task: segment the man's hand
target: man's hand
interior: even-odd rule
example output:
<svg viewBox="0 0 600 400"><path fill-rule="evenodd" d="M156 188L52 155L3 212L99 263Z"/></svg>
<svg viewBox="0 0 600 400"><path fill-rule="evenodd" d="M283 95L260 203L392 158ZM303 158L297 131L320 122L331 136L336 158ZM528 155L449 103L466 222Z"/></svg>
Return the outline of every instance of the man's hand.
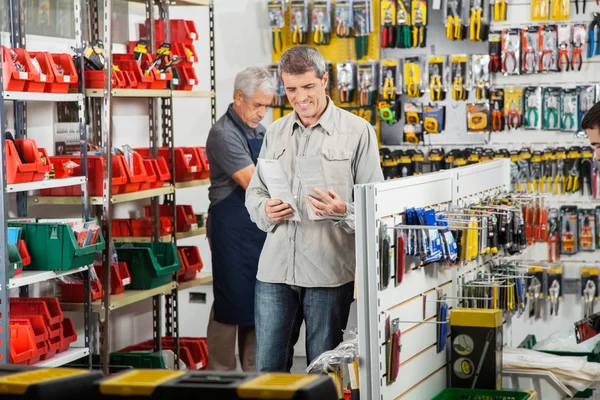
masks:
<svg viewBox="0 0 600 400"><path fill-rule="evenodd" d="M276 199L270 199L265 202L265 208L267 217L274 223L278 223L287 218L292 217L293 213L292 207L288 204L284 203L280 200Z"/></svg>
<svg viewBox="0 0 600 400"><path fill-rule="evenodd" d="M317 188L313 189L313 190L316 195L320 197L320 201L312 196L307 195L307 199L313 211L316 215L323 216L329 216L335 214L346 214L346 204L340 196L332 190L327 193Z"/></svg>

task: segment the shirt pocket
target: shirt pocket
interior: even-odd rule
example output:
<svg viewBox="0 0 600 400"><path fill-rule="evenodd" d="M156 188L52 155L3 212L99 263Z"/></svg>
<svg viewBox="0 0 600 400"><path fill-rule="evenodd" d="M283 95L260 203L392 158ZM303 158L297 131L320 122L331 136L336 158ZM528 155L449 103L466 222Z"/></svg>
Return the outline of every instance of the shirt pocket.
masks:
<svg viewBox="0 0 600 400"><path fill-rule="evenodd" d="M351 165L353 152L345 149L327 148L322 148L323 166L326 180L328 185L346 201L350 201L349 196L351 190L353 190L353 181L351 178Z"/></svg>
<svg viewBox="0 0 600 400"><path fill-rule="evenodd" d="M264 158L272 160L277 160L281 158L285 152L286 149L284 148L277 148L267 151L266 157Z"/></svg>

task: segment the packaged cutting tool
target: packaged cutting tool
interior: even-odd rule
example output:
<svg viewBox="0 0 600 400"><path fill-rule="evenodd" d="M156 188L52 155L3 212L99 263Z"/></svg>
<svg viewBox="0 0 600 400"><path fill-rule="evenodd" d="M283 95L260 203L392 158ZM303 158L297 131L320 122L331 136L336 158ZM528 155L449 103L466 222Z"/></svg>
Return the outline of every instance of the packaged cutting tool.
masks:
<svg viewBox="0 0 600 400"><path fill-rule="evenodd" d="M583 48L586 42L587 36L587 26L584 24L574 24L573 27L572 43L571 70L574 71L581 71L583 60L582 56Z"/></svg>
<svg viewBox="0 0 600 400"><path fill-rule="evenodd" d="M423 127L426 133L433 134L437 134L441 133L444 129L445 113L445 106L433 106L429 105L423 107Z"/></svg>
<svg viewBox="0 0 600 400"><path fill-rule="evenodd" d="M357 68L355 62L347 62L345 63L338 63L336 67L337 71L337 78L339 95L339 99L341 103L350 103L353 101L354 91L356 87L356 82Z"/></svg>
<svg viewBox="0 0 600 400"><path fill-rule="evenodd" d="M581 269L581 295L584 305L584 318L590 317L594 312L594 303L598 300L600 284L599 275L599 268L594 268L585 267Z"/></svg>
<svg viewBox="0 0 600 400"><path fill-rule="evenodd" d="M560 130L560 122L559 111L561 98L560 94L562 89L555 87L547 87L543 89L543 129L548 130Z"/></svg>
<svg viewBox="0 0 600 400"><path fill-rule="evenodd" d="M504 109L504 89L496 89L491 92L490 100L491 99L492 126L492 130L496 132L505 130Z"/></svg>
<svg viewBox="0 0 600 400"><path fill-rule="evenodd" d="M579 249L582 251L596 251L596 240L597 236L596 227L596 217L594 209L578 209L579 225Z"/></svg>
<svg viewBox="0 0 600 400"><path fill-rule="evenodd" d="M444 150L442 149L432 148L429 152L427 157L431 167L431 172L436 172L441 170L444 169Z"/></svg>
<svg viewBox="0 0 600 400"><path fill-rule="evenodd" d="M360 99L359 103L361 107L375 105L378 85L379 80L378 77L379 66L377 62L372 61L367 63L362 63L358 65L358 86L360 95L359 99Z"/></svg>
<svg viewBox="0 0 600 400"><path fill-rule="evenodd" d="M352 1L350 0L337 0L335 3L335 17L336 35L341 38L345 38L350 37L350 31L354 23Z"/></svg>
<svg viewBox="0 0 600 400"><path fill-rule="evenodd" d="M583 118L592 106L596 103L597 99L596 95L597 91L597 85L592 85L590 86L579 86L578 89L579 104L578 107L578 119L579 125ZM587 136L586 132L581 130L578 132L578 136L584 138L588 137Z"/></svg>
<svg viewBox="0 0 600 400"><path fill-rule="evenodd" d="M489 2L484 0L469 0L469 40L476 42L486 41L488 36L490 19L489 10Z"/></svg>
<svg viewBox="0 0 600 400"><path fill-rule="evenodd" d="M559 58L558 47L558 27L555 25L545 25L540 27L540 45L541 53L539 70L546 73L549 72L554 72L558 71L558 62Z"/></svg>
<svg viewBox="0 0 600 400"><path fill-rule="evenodd" d="M557 26L558 47L558 51L559 55L558 66L559 71L570 71L571 61L569 57L571 50L571 26L567 24L561 24Z"/></svg>
<svg viewBox="0 0 600 400"><path fill-rule="evenodd" d="M412 38L412 30L413 26L411 16L411 0L398 0L397 4L396 25L396 47L401 48L409 48L413 47Z"/></svg>
<svg viewBox="0 0 600 400"><path fill-rule="evenodd" d="M283 48L282 31L285 27L285 13L287 9L287 1L281 0L268 0L268 10L269 22L272 33L272 39L273 53L281 52Z"/></svg>
<svg viewBox="0 0 600 400"><path fill-rule="evenodd" d="M549 19L549 0L532 0L530 10L531 15L530 16L532 21L544 21Z"/></svg>
<svg viewBox="0 0 600 400"><path fill-rule="evenodd" d="M492 73L496 73L501 72L502 68L502 32L498 31L490 32L488 42L488 51L490 58L489 71Z"/></svg>
<svg viewBox="0 0 600 400"><path fill-rule="evenodd" d="M560 254L576 254L578 251L578 244L579 240L578 235L578 211L576 206L560 206Z"/></svg>
<svg viewBox="0 0 600 400"><path fill-rule="evenodd" d="M396 26L397 0L382 0L380 4L380 17L381 22L380 26L381 34L381 48L392 48L396 47Z"/></svg>
<svg viewBox="0 0 600 400"><path fill-rule="evenodd" d="M539 36L540 34L538 26L530 26L522 28L522 55L521 70L523 74L531 74L539 72Z"/></svg>
<svg viewBox="0 0 600 400"><path fill-rule="evenodd" d="M398 122L402 114L401 104L398 98L401 92L402 85L400 67L397 60L382 60L381 64L380 83L380 98L381 100L378 104L378 111L381 119L389 124L394 124Z"/></svg>
<svg viewBox="0 0 600 400"><path fill-rule="evenodd" d="M451 74L452 96L454 100L459 101L463 101L468 98L467 87L466 85L467 81L467 65L468 55L453 55L451 59Z"/></svg>
<svg viewBox="0 0 600 400"><path fill-rule="evenodd" d="M386 319L386 326L385 330L386 340L386 384L389 385L395 382L397 378L400 366L401 340L401 332L399 326L399 319L394 319L391 323L389 315Z"/></svg>
<svg viewBox="0 0 600 400"><path fill-rule="evenodd" d="M541 116L542 112L542 88L540 87L531 86L524 89L525 120L524 127L530 130L538 130L542 128L542 120Z"/></svg>
<svg viewBox="0 0 600 400"><path fill-rule="evenodd" d="M489 100L489 95L490 79L489 70L490 56L486 54L487 55L471 55L471 88L474 88L476 92L476 100Z"/></svg>
<svg viewBox="0 0 600 400"><path fill-rule="evenodd" d="M504 113L506 117L506 127L509 129L516 129L522 126L523 122L523 88L505 88L504 109Z"/></svg>
<svg viewBox="0 0 600 400"><path fill-rule="evenodd" d="M560 130L564 132L576 132L579 130L578 115L578 111L577 111L579 102L578 100L577 89L573 88L568 89L562 89L560 93Z"/></svg>
<svg viewBox="0 0 600 400"><path fill-rule="evenodd" d="M507 1L505 0L493 0L489 3L494 5L493 6L493 17L494 21L506 21L507 19Z"/></svg>
<svg viewBox="0 0 600 400"><path fill-rule="evenodd" d="M467 104L467 132L472 133L486 133L490 132L491 128L490 123L490 114L489 103L476 103L471 104Z"/></svg>
<svg viewBox="0 0 600 400"><path fill-rule="evenodd" d="M444 17L446 29L446 35L448 39L454 41L459 40L463 40L464 34L464 27L462 23L463 19L463 5L462 0L446 0L445 14Z"/></svg>
<svg viewBox="0 0 600 400"><path fill-rule="evenodd" d="M334 79L334 66L332 62L326 60L326 66L329 79L328 79L326 87L326 92L328 96L331 96L332 89L334 88L334 83L333 85Z"/></svg>
<svg viewBox="0 0 600 400"><path fill-rule="evenodd" d="M548 299L550 303L550 315L558 315L560 301L562 301L563 289L563 268L559 265L554 266L549 266L547 270L547 287Z"/></svg>
<svg viewBox="0 0 600 400"><path fill-rule="evenodd" d="M442 56L432 56L428 58L429 89L430 93L430 97L432 101L440 101L445 99L446 89L446 83L444 77L444 71L446 71L446 57Z"/></svg>
<svg viewBox="0 0 600 400"><path fill-rule="evenodd" d="M332 7L331 0L314 0L312 7L312 21L313 43L318 46L323 45L328 45L330 42L332 27L331 14L332 16Z"/></svg>
<svg viewBox="0 0 600 400"><path fill-rule="evenodd" d="M369 36L373 31L372 0L353 0L352 2L354 21L353 25L355 44L356 59L360 60L369 55L368 45L369 41Z"/></svg>
<svg viewBox="0 0 600 400"><path fill-rule="evenodd" d="M507 76L512 75L519 75L520 73L521 44L520 35L520 29L504 29L502 32L502 73Z"/></svg>
<svg viewBox="0 0 600 400"><path fill-rule="evenodd" d="M404 59L403 70L404 83L405 93L411 98L416 98L421 97L423 92L422 75L423 62L422 57L418 56L416 57L409 57Z"/></svg>
<svg viewBox="0 0 600 400"><path fill-rule="evenodd" d="M279 74L278 64L273 64L268 66L268 70L276 83L275 97L273 97L272 106L275 107L283 107L286 102L286 97L285 88Z"/></svg>
<svg viewBox="0 0 600 400"><path fill-rule="evenodd" d="M309 0L290 0L290 32L292 32L292 44L305 44L307 41L307 35L309 31Z"/></svg>
<svg viewBox="0 0 600 400"><path fill-rule="evenodd" d="M428 16L428 5L427 0L411 0L411 19L413 27L412 30L412 48L425 48L426 44Z"/></svg>
<svg viewBox="0 0 600 400"><path fill-rule="evenodd" d="M550 0L550 18L555 21L570 20L570 0Z"/></svg>

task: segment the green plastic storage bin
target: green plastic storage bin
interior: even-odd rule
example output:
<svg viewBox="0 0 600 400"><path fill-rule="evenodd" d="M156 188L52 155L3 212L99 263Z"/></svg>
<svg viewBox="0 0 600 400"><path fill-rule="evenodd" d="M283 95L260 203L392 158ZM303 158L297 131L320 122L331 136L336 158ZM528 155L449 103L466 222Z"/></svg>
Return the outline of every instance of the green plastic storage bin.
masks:
<svg viewBox="0 0 600 400"><path fill-rule="evenodd" d="M15 276L16 270L23 267L23 261L17 246L14 244L8 244L7 249L8 249L9 267L8 272L9 274L9 278L13 278Z"/></svg>
<svg viewBox="0 0 600 400"><path fill-rule="evenodd" d="M135 369L166 369L164 359L162 355L158 353L144 352L114 352L110 354L109 360L109 364L115 366L129 366Z"/></svg>
<svg viewBox="0 0 600 400"><path fill-rule="evenodd" d="M174 243L171 242L167 243L115 243L118 260L121 262L126 262L131 276L131 284L126 286L126 290L148 290L169 283L173 279L172 275L181 268L181 264Z"/></svg>
<svg viewBox="0 0 600 400"><path fill-rule="evenodd" d="M598 342L594 349L590 352L572 352L562 351L536 350L537 351L555 355L560 356L587 357L588 362L600 363L600 342ZM535 335L528 335L519 345L518 347L532 350L537 343ZM593 396L593 389L586 389L585 391L577 392L575 395L576 398L589 398Z"/></svg>
<svg viewBox="0 0 600 400"><path fill-rule="evenodd" d="M28 249L31 259L31 263L27 267L28 270L42 270L63 271L72 269L91 264L94 262L96 252L103 251L105 244L102 234L98 235L98 239L96 244L84 247L78 246L72 229L70 225L62 223L51 222L47 223L33 223L9 222L8 226L22 228L21 237L27 243Z"/></svg>
<svg viewBox="0 0 600 400"><path fill-rule="evenodd" d="M65 365L65 367L79 369L88 369L88 357L87 356L71 362ZM126 370L130 370L134 368L132 366L124 365L115 365L109 364L109 373L111 374L120 372ZM94 354L92 356L92 363L91 370L98 370L102 369L100 355Z"/></svg>
<svg viewBox="0 0 600 400"><path fill-rule="evenodd" d="M525 392L509 391L482 390L476 389L471 389L452 388L443 390L431 400L526 400L530 398L530 394Z"/></svg>

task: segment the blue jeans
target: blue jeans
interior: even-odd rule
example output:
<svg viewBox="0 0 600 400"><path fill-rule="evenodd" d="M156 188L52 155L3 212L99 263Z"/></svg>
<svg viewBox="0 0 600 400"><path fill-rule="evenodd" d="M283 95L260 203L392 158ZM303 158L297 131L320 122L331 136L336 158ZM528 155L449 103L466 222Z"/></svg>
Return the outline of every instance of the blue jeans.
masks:
<svg viewBox="0 0 600 400"><path fill-rule="evenodd" d="M289 372L293 363L293 351L299 337L299 333L303 320L306 326L306 345L307 365L324 352L335 348L343 339L343 330L346 329L351 304L353 301L354 281L336 288L306 288L282 284L266 283L257 280L255 294L256 359L256 367L259 372Z"/></svg>

